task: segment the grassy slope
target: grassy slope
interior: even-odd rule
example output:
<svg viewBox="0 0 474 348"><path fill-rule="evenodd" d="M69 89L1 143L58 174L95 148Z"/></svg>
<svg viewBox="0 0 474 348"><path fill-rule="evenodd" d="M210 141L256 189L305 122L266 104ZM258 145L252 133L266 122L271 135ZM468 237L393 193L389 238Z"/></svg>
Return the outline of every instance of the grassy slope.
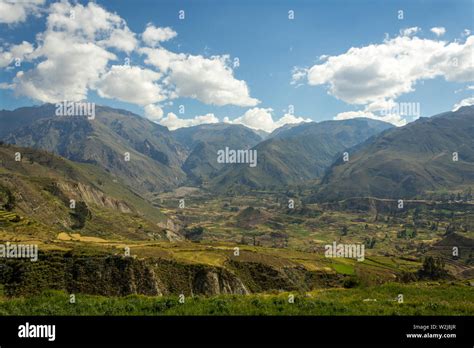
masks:
<svg viewBox="0 0 474 348"><path fill-rule="evenodd" d="M69 304L69 294L56 291L49 291L35 297L12 299L0 298L0 315L474 315L474 292L468 286L443 284L416 284L406 285L390 283L379 287L350 289L323 289L304 294L294 294L295 298L294 304L288 302L289 293L236 296L227 295L208 298L204 297L185 298L185 304L178 303L178 296L160 297L150 297L134 295L125 297L108 297L76 295L76 304ZM398 303L396 299L399 294L403 295L404 303Z"/></svg>
<svg viewBox="0 0 474 348"><path fill-rule="evenodd" d="M64 198L68 199L85 200L92 213L92 219L88 220L85 228L76 232L92 235L122 236L132 239L142 239L147 238L146 233L161 232L155 224L166 221L165 216L149 202L139 196L126 187L120 180L114 179L107 173L99 167L89 164L79 164L41 151L11 146L0 146L0 160L3 164L0 170L0 184L4 189L8 188L16 196L16 205L13 213L18 214L22 219L19 223L4 222L0 236L11 231L17 236L46 240L54 238L59 231L73 231L68 228L71 224L69 207ZM63 197L55 195L48 191L47 187L60 183L69 190L62 193ZM100 205L102 199L108 200L117 205L122 204L130 208L131 212L125 213L116 207ZM13 161L15 152L22 152L22 162ZM86 193L80 191L78 184L86 189ZM138 226L142 226L141 231L137 230ZM95 195L96 201L91 197Z"/></svg>

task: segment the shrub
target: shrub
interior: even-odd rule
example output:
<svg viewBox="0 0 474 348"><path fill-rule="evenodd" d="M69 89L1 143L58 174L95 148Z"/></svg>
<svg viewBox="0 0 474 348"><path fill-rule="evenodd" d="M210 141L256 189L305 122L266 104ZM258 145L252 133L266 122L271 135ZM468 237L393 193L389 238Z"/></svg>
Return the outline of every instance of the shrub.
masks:
<svg viewBox="0 0 474 348"><path fill-rule="evenodd" d="M435 279L439 279L447 276L448 274L445 269L445 265L444 261L440 258L434 258L431 256L429 256L424 259L422 267L418 272L419 277L422 278Z"/></svg>

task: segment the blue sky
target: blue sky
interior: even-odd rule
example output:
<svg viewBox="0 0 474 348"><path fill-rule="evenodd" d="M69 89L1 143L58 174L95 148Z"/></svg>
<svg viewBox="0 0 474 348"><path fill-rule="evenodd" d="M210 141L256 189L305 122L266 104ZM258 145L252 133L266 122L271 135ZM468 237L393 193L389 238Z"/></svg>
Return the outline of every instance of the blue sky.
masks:
<svg viewBox="0 0 474 348"><path fill-rule="evenodd" d="M108 33L126 27L135 37L135 47L129 51L99 44L103 34L85 37L77 35L68 47L39 51L44 43L36 35L56 30L68 31L59 24L48 29L47 18L60 10L51 8L53 2L40 3L22 8L25 18L0 18L1 45L0 64L2 68L0 96L0 108L11 109L21 106L53 102L62 95L60 91L77 89L76 97L84 92L89 101L127 109L146 116L145 107L151 104L156 112L148 115L153 120L171 127L224 120L270 130L286 122L277 120L289 112L288 105L294 105L294 113L287 121L340 119L366 115L380 117L381 109L374 106L383 103L393 112L394 103L410 102L419 104L422 117L453 109L456 104L468 105L472 102L474 78L471 31L474 20L474 2L470 0L422 1L308 1L215 1L207 0L185 1L96 1L97 5L107 12L119 16L125 22L108 29ZM72 81L62 81L59 66L67 71L88 65L86 60L68 68L66 59L55 57L57 51L69 49L74 43L85 44L91 41L114 55L87 77L88 82L79 86L68 86L81 78L79 71ZM165 72L161 65L146 64L147 55L139 50L145 47L186 55L175 69ZM212 63L206 76L219 79L220 64L229 70L221 84L199 95L204 88L193 69L193 65ZM134 83L150 83L150 93L160 90L167 95L159 100L122 97L125 91L112 89L122 82L131 90L141 90ZM130 64L143 79L129 78L103 80L113 65L121 65L126 57L130 57ZM175 34L172 38L151 44L144 42L142 35L149 22L156 28L170 28ZM21 84L13 82L19 71L38 70L38 64L49 60L58 66L48 71L49 75L33 72L24 74ZM5 55L24 40L32 46L25 46L20 67L15 67L13 55ZM390 114L387 120L400 125L417 117ZM71 9L87 8L88 1L64 3ZM86 29L97 18L85 16L82 25ZM246 85L236 95L228 96L240 82ZM229 55L226 62L211 61L213 56L223 57ZM347 54L351 48L366 49L356 54ZM179 10L185 10L185 20L178 19ZM405 54L407 61L391 61ZM288 18L288 10L294 10L294 20ZM234 58L239 58L240 67L233 67ZM362 93L357 86L372 86ZM179 105L186 107L184 114L179 112ZM302 77L297 78L294 71L302 71ZM49 86L48 92L41 91L42 86ZM209 116L185 122L200 115ZM399 10L403 10L403 19L399 19ZM401 54L396 45L405 47ZM367 48L371 44L376 46L372 51ZM103 51L91 50L92 55ZM53 72L60 81L53 80ZM431 28L438 28L437 35ZM152 73L163 74L159 78ZM315 65L321 66L310 72ZM188 57L202 57L195 60Z"/></svg>

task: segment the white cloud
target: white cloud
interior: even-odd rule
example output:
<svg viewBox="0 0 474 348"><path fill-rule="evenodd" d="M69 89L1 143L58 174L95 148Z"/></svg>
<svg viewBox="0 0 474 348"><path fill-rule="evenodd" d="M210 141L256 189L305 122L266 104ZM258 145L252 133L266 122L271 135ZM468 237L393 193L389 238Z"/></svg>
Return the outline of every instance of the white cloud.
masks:
<svg viewBox="0 0 474 348"><path fill-rule="evenodd" d="M178 128L188 127L195 126L202 124L206 124L219 123L219 119L212 113L209 113L205 115L200 116L196 116L191 119L181 119L175 114L171 112L167 114L167 116L156 122L171 129L169 130L174 130Z"/></svg>
<svg viewBox="0 0 474 348"><path fill-rule="evenodd" d="M474 36L467 37L465 42L453 42L449 43L442 41L423 39L416 37L400 36L392 39L387 39L380 44L374 44L359 48L352 47L346 52L337 56L330 56L323 64L317 64L306 70L306 80L309 85L322 85L327 86L329 94L349 104L362 105L381 104L389 100L394 100L404 94L414 91L414 86L418 81L442 76L447 81L463 82L474 81L474 64L472 58L472 52L474 48ZM301 72L293 76L294 80L298 81L302 79Z"/></svg>
<svg viewBox="0 0 474 348"><path fill-rule="evenodd" d="M93 2L89 2L86 6L79 4L71 5L69 2L64 1L51 4L47 21L48 30L66 32L70 35L80 38L84 38L90 41L98 39L104 36L109 36L113 30L125 27L125 22L121 17L106 10Z"/></svg>
<svg viewBox="0 0 474 348"><path fill-rule="evenodd" d="M154 121L158 121L162 118L164 113L163 112L162 108L159 105L155 104L149 104L144 107L145 116L150 120Z"/></svg>
<svg viewBox="0 0 474 348"><path fill-rule="evenodd" d="M469 97L464 99L457 103L453 106L452 111L456 111L460 108L464 106L467 106L474 105L474 95L473 97Z"/></svg>
<svg viewBox="0 0 474 348"><path fill-rule="evenodd" d="M145 30L142 34L142 40L148 45L152 47L156 46L161 42L167 41L172 39L178 35L172 28L168 27L161 28L154 26L149 22Z"/></svg>
<svg viewBox="0 0 474 348"><path fill-rule="evenodd" d="M34 51L33 45L27 41L23 41L21 44L15 45L10 46L8 51L3 51L0 47L0 68L8 67L15 59L19 59L22 61L30 54Z"/></svg>
<svg viewBox="0 0 474 348"><path fill-rule="evenodd" d="M139 53L146 55L145 61L144 59L145 64L151 65L157 68L163 72L168 72L171 64L176 61L181 61L186 60L186 55L182 53L180 54L174 53L163 48L154 48L156 49L146 47L140 49Z"/></svg>
<svg viewBox="0 0 474 348"><path fill-rule="evenodd" d="M440 36L444 35L446 33L446 29L443 27L434 27L429 30L435 34L435 35L439 37Z"/></svg>
<svg viewBox="0 0 474 348"><path fill-rule="evenodd" d="M162 48L150 49L152 48L143 48L139 52L146 55L145 63L154 66L167 74L164 82L174 88L176 96L197 99L207 104L211 104L221 106L226 105L249 106L254 106L258 104L259 100L251 97L246 82L241 80L237 80L233 75L233 71L229 63L229 56L225 55L206 58L200 55L195 55L177 54Z"/></svg>
<svg viewBox="0 0 474 348"><path fill-rule="evenodd" d="M134 48L137 42L134 35L128 28L124 20L117 15L109 12L93 2L89 2L86 6L79 4L72 5L66 1L50 4L46 21L46 31L37 34L37 48L32 52L28 54L28 59L35 62L35 66L27 71L19 71L13 81L13 87L17 95L24 95L45 102L55 102L63 100L81 100L87 98L88 91L98 84L102 87L101 93L116 98L124 97L119 93L120 83L113 89L105 84L111 75L100 76L107 72L110 60L117 60L116 55L107 50L110 46L128 53ZM131 95L128 99L133 100L137 91L131 91ZM140 91L150 86L145 85ZM112 92L118 92L115 97ZM149 96L145 95L143 100Z"/></svg>
<svg viewBox="0 0 474 348"><path fill-rule="evenodd" d="M109 38L105 40L98 42L106 47L113 47L119 50L129 53L134 50L137 46L138 42L135 37L135 34L126 27L125 28L117 29L112 31Z"/></svg>
<svg viewBox="0 0 474 348"><path fill-rule="evenodd" d="M408 37L414 35L422 30L418 27L409 27L411 28L407 28L399 31L401 36L406 36Z"/></svg>
<svg viewBox="0 0 474 348"><path fill-rule="evenodd" d="M9 83L2 82L1 84L0 82L0 89L4 89L4 90L8 89L12 89L15 87L11 84L7 84Z"/></svg>
<svg viewBox="0 0 474 348"><path fill-rule="evenodd" d="M307 69L296 67L294 67L292 71L292 80L290 83L290 84L295 85L297 84L307 76Z"/></svg>
<svg viewBox="0 0 474 348"><path fill-rule="evenodd" d="M145 105L159 102L166 99L160 86L157 82L160 78L161 74L148 69L144 69L133 66L121 66L115 65L107 72L101 78L95 85L100 96L107 98L111 98L140 105Z"/></svg>
<svg viewBox="0 0 474 348"><path fill-rule="evenodd" d="M207 57L171 52L159 46L154 48L140 47L135 35L119 15L109 12L92 1L84 5L80 3L71 4L65 0L51 4L47 9L46 30L36 35L36 41L34 45L24 42L19 45L0 45L0 67L5 67L12 63L14 58L23 58L34 64L28 71L19 70L10 85L17 95L22 95L44 102L56 102L62 100L86 100L89 90L97 90L98 94L105 98L113 98L143 106L171 100L178 97L187 97L196 99L208 104L219 105L255 106L260 101L250 97L246 82L235 78L227 55ZM127 53L136 50L145 57L144 62L154 68L148 69L140 68L140 61L133 61L130 70L124 70L118 64L111 66L111 62L118 59L117 55L111 52L111 48ZM157 28L150 23L141 38L152 47L177 35L171 28Z"/></svg>
<svg viewBox="0 0 474 348"><path fill-rule="evenodd" d="M278 120L274 121L272 115L273 110L270 108L253 108L248 110L241 116L233 120L226 117L223 122L234 124L241 124L247 127L258 130L263 130L267 132L271 132L276 129L286 124L294 124L304 122L310 122L310 119L306 119L292 115L287 113Z"/></svg>
<svg viewBox="0 0 474 348"><path fill-rule="evenodd" d="M471 30L467 29L464 29L462 33L461 32L461 36L465 37L470 35L471 34Z"/></svg>
<svg viewBox="0 0 474 348"><path fill-rule="evenodd" d="M28 15L39 15L41 5L45 4L45 0L0 0L0 23L13 24L23 22L25 21Z"/></svg>
<svg viewBox="0 0 474 348"><path fill-rule="evenodd" d="M178 60L171 63L170 68L170 73L167 81L173 84L176 88L176 93L182 97L188 97L197 99L207 104L212 104L220 106L224 105L253 106L257 105L259 101L249 96L249 91L245 81L235 79L232 70L228 64L228 56L214 56L209 59L199 55L195 56L190 55L184 60Z"/></svg>
<svg viewBox="0 0 474 348"><path fill-rule="evenodd" d="M274 122L272 115L273 110L270 108L253 108L248 110L241 116L231 121L227 116L223 120L224 123L235 124L240 124L256 130L263 130L267 132L271 132L276 129L287 124L295 124L303 122L311 122L311 120L289 114L285 114L279 119ZM184 127L189 127L204 124L218 123L219 119L212 113L188 119L179 118L177 115L171 112L164 117L161 109L155 105L147 105L145 108L145 115L150 119L172 130Z"/></svg>
<svg viewBox="0 0 474 348"><path fill-rule="evenodd" d="M88 90L93 83L97 81L101 73L105 72L108 61L115 58L113 54L92 43L77 42L65 33L57 32L49 32L44 37L44 43L33 53L40 57L46 57L46 59L37 64L35 68L25 72L19 71L14 80L15 92L44 102L57 102L63 100L79 100L86 99Z"/></svg>
<svg viewBox="0 0 474 348"><path fill-rule="evenodd" d="M407 120L397 114L392 114L381 116L375 114L369 111L349 111L347 112L343 112L338 114L333 118L336 120L344 120L356 118L368 118L386 122L390 123L396 126L403 126L407 124Z"/></svg>

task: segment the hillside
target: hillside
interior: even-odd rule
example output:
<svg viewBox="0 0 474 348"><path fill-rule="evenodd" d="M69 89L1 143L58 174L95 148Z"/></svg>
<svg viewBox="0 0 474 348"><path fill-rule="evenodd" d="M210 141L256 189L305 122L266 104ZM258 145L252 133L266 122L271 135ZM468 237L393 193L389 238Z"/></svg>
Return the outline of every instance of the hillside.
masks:
<svg viewBox="0 0 474 348"><path fill-rule="evenodd" d="M340 160L336 161L327 173L322 181L323 185L317 194L319 200L336 200L350 197L369 196L384 198L411 198L435 192L463 190L474 186L474 107L464 107L455 112L444 113L430 118L422 118L403 127L391 129L351 150L350 161L345 163ZM458 153L458 161L453 160L453 153Z"/></svg>
<svg viewBox="0 0 474 348"><path fill-rule="evenodd" d="M115 239L166 239L165 229L161 228L167 221L165 216L148 202L132 192L119 180L114 179L105 171L96 166L72 162L44 151L7 145L0 145L0 222L2 239L10 240L14 234L15 238L28 237L38 240L49 240L56 239L59 233L73 233L97 237L107 237ZM21 153L21 161L14 161L17 153ZM75 200L75 207L71 208L71 200Z"/></svg>
<svg viewBox="0 0 474 348"><path fill-rule="evenodd" d="M212 186L217 190L226 190L233 187L243 186L247 188L280 188L285 185L302 184L307 180L319 178L338 156L346 149L351 147L392 126L384 122L366 119L355 119L343 121L326 121L319 123L305 123L285 129L276 133L270 138L253 147L257 150L258 162L257 167L251 168L246 164L229 165L221 171L217 177L212 181Z"/></svg>
<svg viewBox="0 0 474 348"><path fill-rule="evenodd" d="M127 185L142 194L150 192L168 190L180 184L185 179L185 175L180 168L185 156L184 150L173 138L167 128L156 124L144 118L129 112L100 106L96 106L96 117L93 121L83 117L60 117L54 116L54 108L46 106L24 110L18 109L15 113L31 115L22 120L26 122L22 127L11 129L11 117L0 118L1 126L8 125L12 133L2 138L6 143L45 150L77 162L94 164L109 172L114 177L120 179ZM130 160L126 161L126 153L130 153ZM32 117L33 112L37 112L36 117Z"/></svg>
<svg viewBox="0 0 474 348"><path fill-rule="evenodd" d="M245 149L253 147L262 140L261 136L254 131L244 126L239 125L222 124L210 124L178 129L172 132L175 139L183 145L190 152L182 167L183 171L187 174L190 181L195 184L200 184L217 174L225 165L217 162L217 151L228 147L232 149Z"/></svg>

